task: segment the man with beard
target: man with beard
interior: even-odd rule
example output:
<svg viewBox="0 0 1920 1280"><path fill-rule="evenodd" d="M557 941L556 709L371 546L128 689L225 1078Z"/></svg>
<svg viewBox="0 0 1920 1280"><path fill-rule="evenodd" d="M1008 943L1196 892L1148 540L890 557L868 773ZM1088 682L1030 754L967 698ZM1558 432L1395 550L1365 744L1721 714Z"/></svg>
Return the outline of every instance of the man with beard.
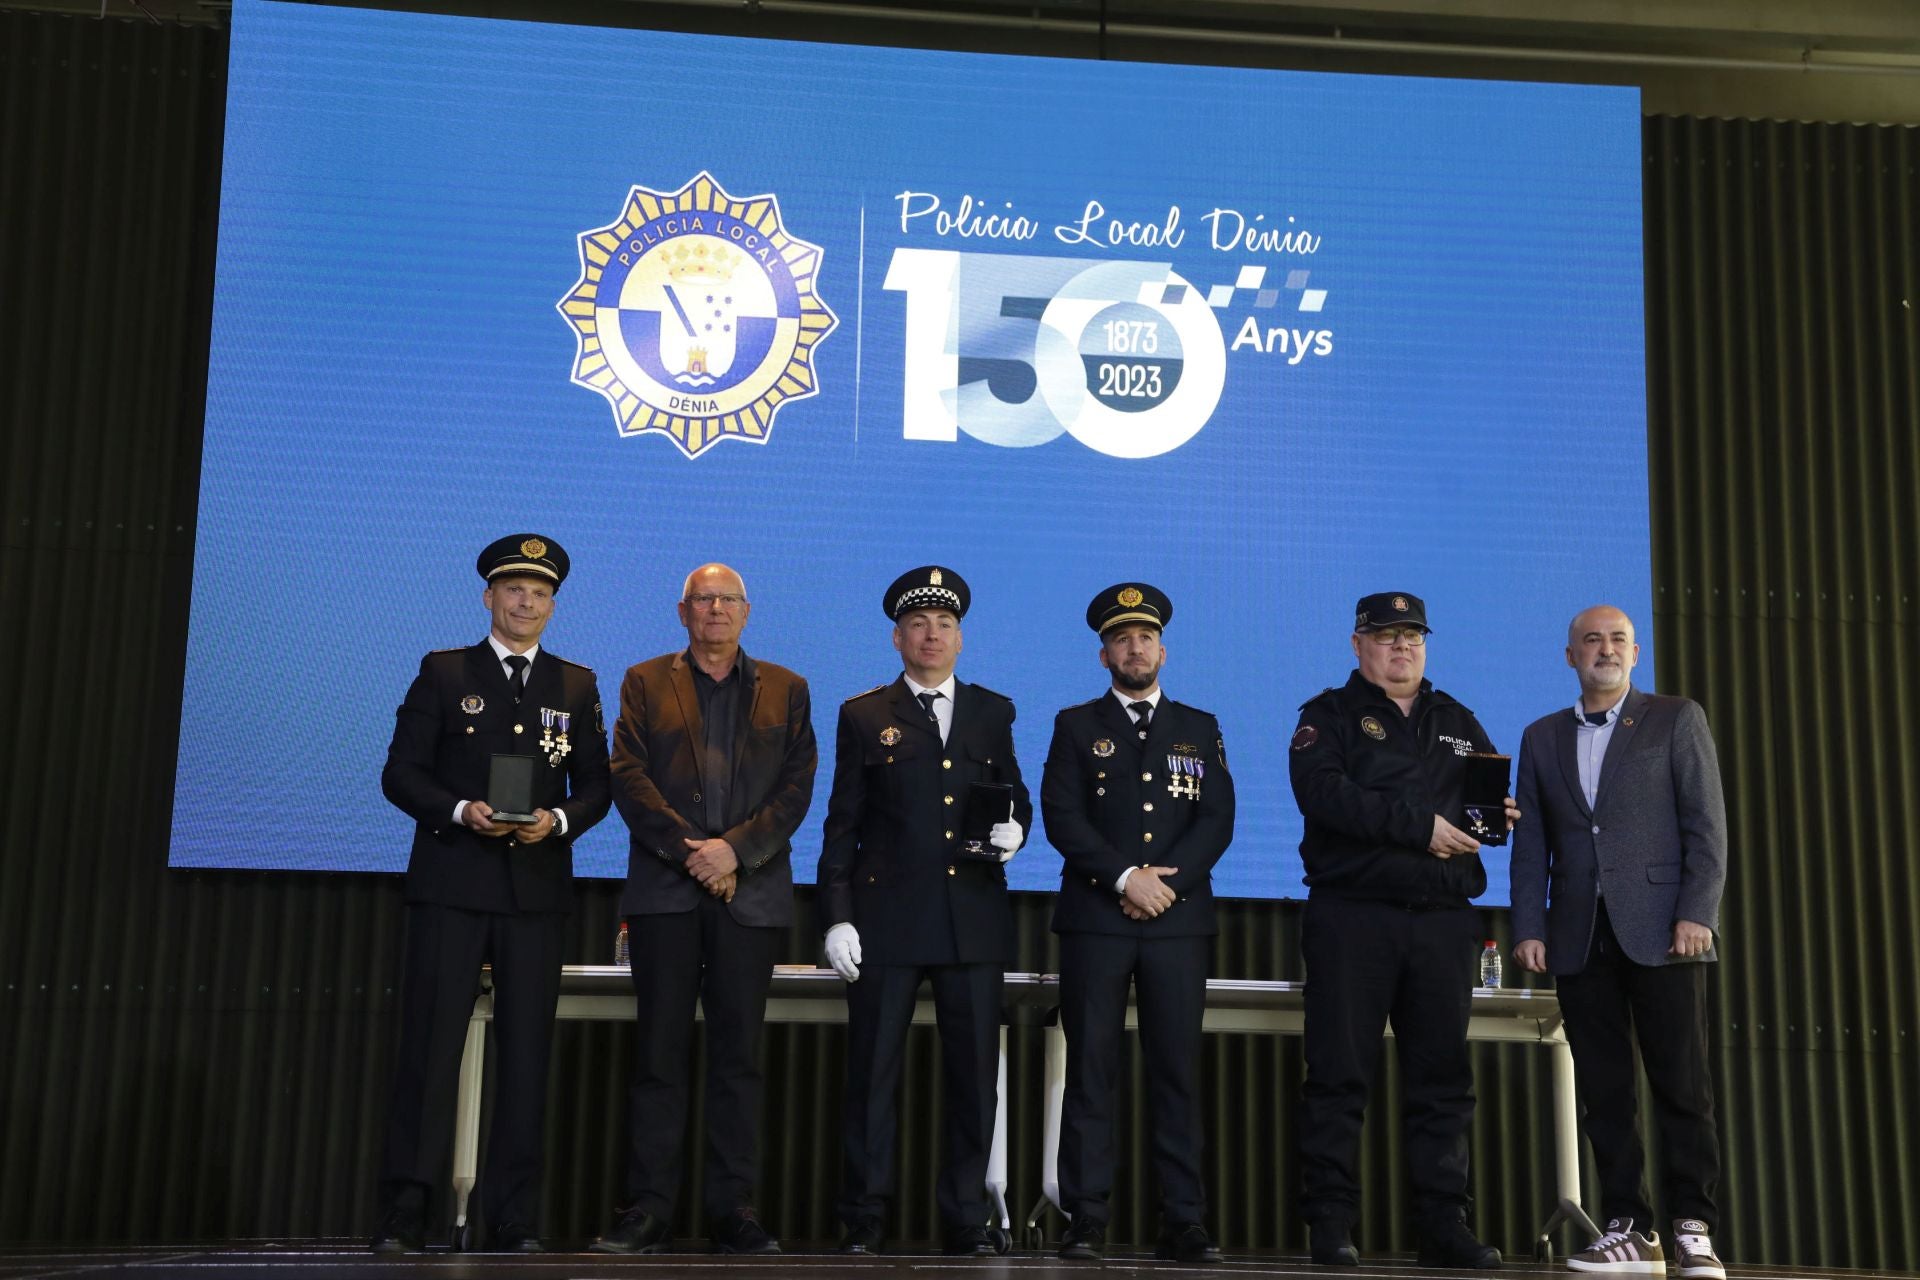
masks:
<svg viewBox="0 0 1920 1280"><path fill-rule="evenodd" d="M1596 1273L1665 1275L1666 1263L1643 1178L1645 1159L1637 1120L1635 1042L1651 1089L1679 1271L1687 1280L1725 1280L1711 1243L1720 1160L1709 1061L1707 977L1725 878L1728 831L1715 749L1702 708L1689 699L1645 693L1629 683L1639 652L1632 623L1620 609L1603 605L1585 610L1570 623L1566 656L1582 687L1577 704L1539 719L1524 732L1518 771L1518 797L1533 818L1516 830L1511 858L1515 958L1526 971L1554 973L1600 1183L1606 1231L1586 1249L1567 1259L1571 1269Z"/></svg>
<svg viewBox="0 0 1920 1280"><path fill-rule="evenodd" d="M1162 1229L1155 1256L1198 1265L1222 1260L1203 1226L1205 1212L1198 1074L1211 938L1217 931L1209 872L1232 838L1236 798L1215 716L1164 697L1158 678L1167 655L1160 636L1173 611L1167 596L1147 583L1121 583L1098 594L1087 609L1087 623L1100 637L1099 660L1111 677L1111 688L1095 700L1059 712L1043 777L1042 806L1048 838L1065 860L1052 926L1060 940L1060 1012L1068 1050L1059 1161L1060 1203L1071 1219L1059 1253L1067 1259L1100 1260L1104 1249L1114 1171L1113 1114L1130 987L1137 991L1139 1035L1146 1066L1148 1125L1162 1198Z"/></svg>
<svg viewBox="0 0 1920 1280"><path fill-rule="evenodd" d="M1351 1231L1358 1211L1359 1136L1388 1020L1404 1076L1403 1129L1421 1266L1496 1269L1502 1258L1468 1229L1468 1134L1475 1102L1466 1036L1481 930L1470 900L1487 888L1477 842L1463 830L1466 757L1494 749L1473 713L1424 678L1429 630L1423 601L1407 593L1366 595L1358 602L1350 645L1358 665L1346 683L1306 702L1291 743L1289 776L1306 825L1300 848L1310 891L1304 918L1306 1076L1300 1112L1303 1214L1309 1224L1312 1259L1318 1265L1357 1266ZM1507 798L1509 827L1519 811Z"/></svg>
<svg viewBox="0 0 1920 1280"><path fill-rule="evenodd" d="M897 1086L919 986L930 981L941 1045L946 1162L935 1185L946 1254L987 1255L1001 1250L987 1230L985 1178L996 1111L1004 969L1014 960L1014 934L1004 864L1023 843L1033 809L1013 749L1014 704L1001 694L954 678L970 588L953 569L928 565L901 576L882 599L905 671L899 678L844 702L838 719L835 771L817 876L827 958L847 982L848 1036L840 1250L866 1255L880 1250L882 1218L893 1189ZM977 856L965 849L966 805L974 782L1008 787L1011 812L991 826L990 847Z"/></svg>

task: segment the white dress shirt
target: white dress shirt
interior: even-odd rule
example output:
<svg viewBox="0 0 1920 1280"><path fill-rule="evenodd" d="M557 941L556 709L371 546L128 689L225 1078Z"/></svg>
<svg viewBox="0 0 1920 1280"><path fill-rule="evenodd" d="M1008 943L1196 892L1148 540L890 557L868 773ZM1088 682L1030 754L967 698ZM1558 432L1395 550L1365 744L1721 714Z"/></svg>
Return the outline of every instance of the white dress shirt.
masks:
<svg viewBox="0 0 1920 1280"><path fill-rule="evenodd" d="M506 661L507 657L515 653L490 633L487 638L487 642L494 652L503 672L511 685L514 680L514 670ZM533 664L540 651L537 643L518 655L527 658L526 681L531 682ZM565 836L567 828L566 817L563 811L556 809L551 811L554 816L553 833ZM468 800L459 800L452 813L455 824L462 824Z"/></svg>
<svg viewBox="0 0 1920 1280"><path fill-rule="evenodd" d="M916 698L923 693L931 692L937 695L933 705L933 713L938 723L939 734L943 747L947 741L952 723L956 678L951 674L938 686L923 686L903 672L903 677L911 692Z"/></svg>
<svg viewBox="0 0 1920 1280"><path fill-rule="evenodd" d="M1157 715L1159 703L1163 695L1161 688L1157 685L1145 695L1126 692L1115 686L1109 691L1120 703L1123 710L1138 727L1139 722L1131 710L1131 704L1140 701L1149 702ZM1121 873L1115 884L1115 893L1124 895L1127 882L1135 868L1130 867ZM1141 737L1145 737L1145 730L1137 730Z"/></svg>

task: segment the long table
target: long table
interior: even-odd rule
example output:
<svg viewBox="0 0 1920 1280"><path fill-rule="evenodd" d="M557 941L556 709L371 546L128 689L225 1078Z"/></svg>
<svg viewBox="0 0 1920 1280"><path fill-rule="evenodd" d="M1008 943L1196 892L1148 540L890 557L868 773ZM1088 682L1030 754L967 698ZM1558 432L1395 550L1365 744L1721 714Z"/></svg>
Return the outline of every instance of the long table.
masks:
<svg viewBox="0 0 1920 1280"><path fill-rule="evenodd" d="M1572 1058L1553 991L1476 988L1473 993L1468 1039L1538 1044L1550 1053L1557 1203L1535 1238L1536 1255L1545 1256L1552 1233L1563 1221L1594 1229L1580 1207L1580 1174ZM1217 979L1208 981L1204 1031L1225 1034L1300 1034L1304 1026L1304 983ZM468 1198L476 1179L480 1104L483 1084L485 1027L494 1012L490 973L482 971L482 989L473 1008L460 1071L456 1116L453 1184L457 1230L464 1231ZM833 970L803 966L775 966L768 1006L768 1022L828 1024L845 1022L844 983ZM568 966L563 969L557 1015L562 1020L632 1021L636 1013L630 971L618 966ZM1043 1192L1025 1221L1029 1235L1037 1232L1047 1204L1059 1204L1057 1165L1067 1048L1057 1017L1045 1017L1045 1103L1043 1133ZM1002 1026L997 1113L986 1186L1004 1232L1013 1228L1007 1209L1007 1081L1006 1030ZM1058 1007L1058 976L1032 973L1007 973L1004 1003L1010 1015L1025 1010L1048 1016ZM930 996L917 1002L914 1023L931 1024L935 1020ZM1127 1025L1136 1025L1131 1005Z"/></svg>

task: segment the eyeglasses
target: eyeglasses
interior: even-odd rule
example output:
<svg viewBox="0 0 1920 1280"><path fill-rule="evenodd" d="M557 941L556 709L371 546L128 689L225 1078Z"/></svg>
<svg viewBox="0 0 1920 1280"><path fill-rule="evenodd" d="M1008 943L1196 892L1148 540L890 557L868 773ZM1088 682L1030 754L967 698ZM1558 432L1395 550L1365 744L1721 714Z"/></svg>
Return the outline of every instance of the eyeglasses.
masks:
<svg viewBox="0 0 1920 1280"><path fill-rule="evenodd" d="M746 603L746 598L743 594L731 593L722 594L700 593L686 596L686 603L696 608L710 608L717 607L730 611L740 608Z"/></svg>
<svg viewBox="0 0 1920 1280"><path fill-rule="evenodd" d="M1418 629L1417 628L1383 629L1369 632L1368 636L1372 643L1384 647L1390 647L1402 642L1412 647L1420 647L1426 643L1426 633Z"/></svg>

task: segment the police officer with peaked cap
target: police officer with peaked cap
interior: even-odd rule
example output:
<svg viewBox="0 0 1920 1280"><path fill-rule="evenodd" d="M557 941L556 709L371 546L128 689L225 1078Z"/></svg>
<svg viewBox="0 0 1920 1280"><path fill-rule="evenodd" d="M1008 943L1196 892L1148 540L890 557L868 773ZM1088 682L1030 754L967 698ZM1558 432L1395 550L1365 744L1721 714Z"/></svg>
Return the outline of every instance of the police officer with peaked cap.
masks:
<svg viewBox="0 0 1920 1280"><path fill-rule="evenodd" d="M829 962L846 979L849 1023L840 1248L848 1254L879 1251L885 1210L893 1189L898 1083L908 1029L922 980L932 983L942 1054L946 1161L935 1186L947 1254L974 1255L1005 1251L1005 1233L989 1233L985 1177L995 1118L1004 970L1014 959L1014 935L1004 864L1023 843L1033 809L1014 753L1012 701L985 687L958 681L954 674L971 593L961 576L945 566L923 566L899 577L882 598L904 669L898 679L845 701L838 717L835 770L818 869L818 900ZM979 781L1011 788L1011 813L991 827L991 849L982 857L966 853L964 833L970 785Z"/></svg>
<svg viewBox="0 0 1920 1280"><path fill-rule="evenodd" d="M1326 690L1303 705L1289 754L1292 789L1306 823L1301 850L1310 892L1304 918L1306 1075L1300 1113L1303 1213L1309 1224L1312 1260L1320 1265L1358 1265L1350 1234L1359 1208L1358 1147L1366 1101L1389 1020L1404 1075L1403 1123L1421 1265L1481 1269L1499 1266L1499 1251L1480 1242L1468 1228L1468 1135L1474 1104L1466 1034L1480 931L1470 900L1487 888L1477 842L1466 834L1463 794L1467 755L1494 749L1474 713L1425 679L1428 627L1424 602L1410 594L1386 591L1359 600L1350 643L1358 665L1343 686ZM1508 799L1509 826L1519 814Z"/></svg>
<svg viewBox="0 0 1920 1280"><path fill-rule="evenodd" d="M1211 938L1217 931L1209 873L1232 839L1236 798L1215 716L1165 697L1158 678L1167 655L1161 637L1173 607L1164 593L1147 583L1120 583L1097 594L1087 609L1087 625L1100 636L1099 659L1112 684L1095 699L1059 712L1042 780L1042 811L1049 841L1065 860L1052 926L1060 938L1061 1019L1068 1048L1059 1162L1060 1205L1071 1217L1059 1255L1098 1261L1104 1249L1114 1169L1113 1117L1130 984L1138 996L1138 1024L1147 1082L1147 1124L1162 1198L1162 1230L1156 1256L1193 1264L1222 1260L1206 1232L1198 1072Z"/></svg>
<svg viewBox="0 0 1920 1280"><path fill-rule="evenodd" d="M482 964L492 963L499 1087L480 1182L481 1206L494 1249L533 1252L542 1248L537 1228L550 1043L561 968L564 923L572 905L572 841L604 817L611 803L608 748L594 672L558 657L540 645L570 563L559 543L543 534L520 533L497 540L481 553L475 566L486 584L480 601L492 617L488 636L475 645L427 654L400 707L381 783L385 796L416 822L405 886L407 909L401 1031L390 1103L380 1190L382 1217L372 1247L387 1253L423 1247L430 1193L447 1171L458 1071ZM534 756L533 822L498 822L486 796L494 754Z"/></svg>

